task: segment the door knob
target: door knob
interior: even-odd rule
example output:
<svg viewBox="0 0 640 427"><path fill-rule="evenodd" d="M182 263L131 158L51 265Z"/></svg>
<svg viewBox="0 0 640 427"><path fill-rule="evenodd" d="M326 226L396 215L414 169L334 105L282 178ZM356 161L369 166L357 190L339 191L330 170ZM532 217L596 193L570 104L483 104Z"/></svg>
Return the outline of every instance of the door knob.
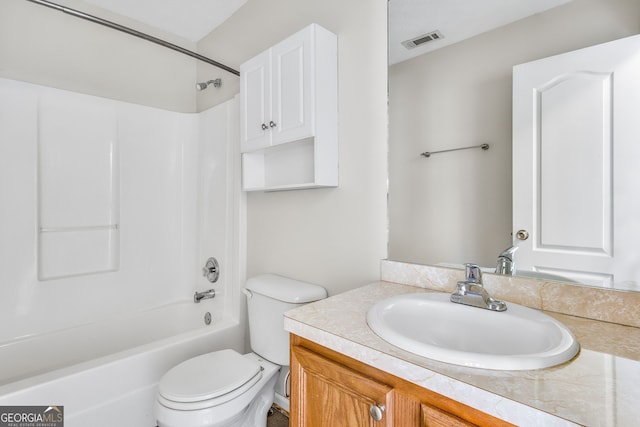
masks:
<svg viewBox="0 0 640 427"><path fill-rule="evenodd" d="M528 231L524 230L520 230L516 232L516 238L523 241L528 239L529 238L529 234Z"/></svg>

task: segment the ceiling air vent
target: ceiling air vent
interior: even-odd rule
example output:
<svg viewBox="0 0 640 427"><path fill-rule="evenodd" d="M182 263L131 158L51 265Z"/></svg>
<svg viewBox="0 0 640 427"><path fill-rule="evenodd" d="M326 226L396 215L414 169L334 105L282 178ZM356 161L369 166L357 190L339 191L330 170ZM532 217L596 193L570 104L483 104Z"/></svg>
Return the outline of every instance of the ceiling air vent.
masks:
<svg viewBox="0 0 640 427"><path fill-rule="evenodd" d="M436 30L414 38L409 40L403 41L402 44L408 49L412 49L426 43L435 41L444 38L441 32Z"/></svg>

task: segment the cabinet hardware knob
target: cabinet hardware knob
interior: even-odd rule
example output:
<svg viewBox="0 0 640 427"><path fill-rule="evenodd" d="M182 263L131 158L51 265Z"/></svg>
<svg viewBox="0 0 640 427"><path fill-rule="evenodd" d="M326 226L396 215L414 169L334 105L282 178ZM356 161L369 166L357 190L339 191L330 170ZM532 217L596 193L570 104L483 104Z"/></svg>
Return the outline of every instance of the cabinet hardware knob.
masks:
<svg viewBox="0 0 640 427"><path fill-rule="evenodd" d="M529 233L525 230L520 230L516 232L516 238L523 241L528 239L529 237Z"/></svg>
<svg viewBox="0 0 640 427"><path fill-rule="evenodd" d="M374 421L378 421L382 420L385 410L386 409L384 405L380 404L376 405L377 404L372 404L370 407L370 415L371 417Z"/></svg>
<svg viewBox="0 0 640 427"><path fill-rule="evenodd" d="M269 123L269 127L273 128L276 127L276 123L274 121L270 121Z"/></svg>
<svg viewBox="0 0 640 427"><path fill-rule="evenodd" d="M268 126L267 125L263 123L264 124L261 124L262 131L263 130L267 130L268 128Z"/></svg>

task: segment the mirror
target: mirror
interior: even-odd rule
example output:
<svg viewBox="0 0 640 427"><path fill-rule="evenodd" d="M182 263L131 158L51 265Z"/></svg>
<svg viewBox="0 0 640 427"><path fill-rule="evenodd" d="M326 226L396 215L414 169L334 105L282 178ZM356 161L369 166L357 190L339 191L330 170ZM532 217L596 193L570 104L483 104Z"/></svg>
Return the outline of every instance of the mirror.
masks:
<svg viewBox="0 0 640 427"><path fill-rule="evenodd" d="M586 0L556 1L524 0L516 2L508 0L389 0L389 58L389 259L422 264L458 266L468 261L494 269L499 253L513 244L512 201L512 73L513 66L640 33L640 1L616 0ZM442 153L426 158L419 153L475 146L489 144L488 151L478 148ZM637 283L627 281L623 287L615 281L611 287L640 290ZM418 37L417 46L409 50L400 42ZM633 253L617 251L614 256L634 257ZM506 13L507 3L519 7ZM452 23L451 16L462 18L458 23ZM466 31L458 37L456 28ZM473 11L473 4L483 6Z"/></svg>

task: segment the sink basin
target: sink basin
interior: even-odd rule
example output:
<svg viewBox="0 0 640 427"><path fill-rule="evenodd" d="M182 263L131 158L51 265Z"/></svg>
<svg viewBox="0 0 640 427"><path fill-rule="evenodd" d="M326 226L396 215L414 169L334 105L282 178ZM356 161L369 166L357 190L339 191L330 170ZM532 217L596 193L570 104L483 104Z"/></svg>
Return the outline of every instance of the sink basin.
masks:
<svg viewBox="0 0 640 427"><path fill-rule="evenodd" d="M449 302L450 295L441 293L415 293L395 296L381 301L372 306L367 315L367 323L375 333L390 344L417 355L443 362L472 367L499 370L524 370L546 368L566 362L575 356L579 350L579 344L571 332L561 323L542 312L512 303L507 303L508 308L503 313Z"/></svg>

